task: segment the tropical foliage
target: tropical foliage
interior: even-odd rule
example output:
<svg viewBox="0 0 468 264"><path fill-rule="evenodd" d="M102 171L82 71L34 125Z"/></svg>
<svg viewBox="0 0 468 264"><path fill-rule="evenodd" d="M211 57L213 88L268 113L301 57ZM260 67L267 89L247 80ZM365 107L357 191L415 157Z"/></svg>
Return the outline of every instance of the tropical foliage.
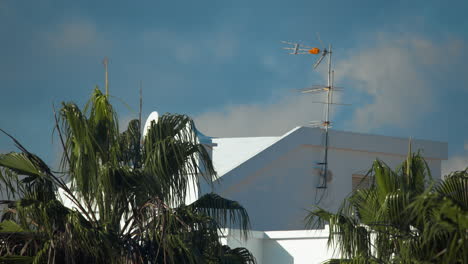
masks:
<svg viewBox="0 0 468 264"><path fill-rule="evenodd" d="M219 243L219 231L225 227L237 227L247 235L249 224L248 216L244 208L236 202L225 199L213 193L207 194L191 204L184 204L191 181L200 176L210 183L215 172L206 150L197 140L193 122L188 116L166 114L153 123L142 143L139 120L131 120L126 131L120 134L116 114L106 95L96 88L83 112L75 103L63 103L60 110L56 115L56 132L63 147L63 155L60 172L53 171L40 158L29 151L14 138L8 134L19 149L19 153L0 154L0 180L4 192L11 198L1 203L8 205L0 224L0 262L13 263L255 263L253 256L244 248L232 249Z"/></svg>
<svg viewBox="0 0 468 264"><path fill-rule="evenodd" d="M375 161L368 175L373 183L369 189L356 189L344 202L336 214L319 208L311 212L308 217L309 226L326 223L330 225L329 247L335 247L341 255L341 259L330 260L329 263L468 263L468 170L454 172L446 177L444 181L438 182L432 181L429 169L423 158L418 154L409 154L407 159L398 169L393 170L382 161Z"/></svg>

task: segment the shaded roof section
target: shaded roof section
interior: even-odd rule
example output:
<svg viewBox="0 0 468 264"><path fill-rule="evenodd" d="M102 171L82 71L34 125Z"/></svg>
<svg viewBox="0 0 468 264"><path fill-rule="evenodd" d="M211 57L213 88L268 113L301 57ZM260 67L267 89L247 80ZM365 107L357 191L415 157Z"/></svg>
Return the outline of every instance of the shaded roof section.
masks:
<svg viewBox="0 0 468 264"><path fill-rule="evenodd" d="M262 166L264 162L270 161L288 151L302 145L314 146L319 148L323 148L324 133L320 128L302 127L296 127L284 135L279 137L250 137L228 138L212 138L212 142L216 144L213 148L213 163L217 172L219 177L224 175L243 166L254 167ZM372 153L378 153L382 155L395 155L403 157L407 155L409 144L409 138L390 137L386 136L329 130L329 143L330 149L345 150ZM426 159L447 160L448 150L447 143L434 141L413 139L411 142L413 151L421 150L423 155Z"/></svg>

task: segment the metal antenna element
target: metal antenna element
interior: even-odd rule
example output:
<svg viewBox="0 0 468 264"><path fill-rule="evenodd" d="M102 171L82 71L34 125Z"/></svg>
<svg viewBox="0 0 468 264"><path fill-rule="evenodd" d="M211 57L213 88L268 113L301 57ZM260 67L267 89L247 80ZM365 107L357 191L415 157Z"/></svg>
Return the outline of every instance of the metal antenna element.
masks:
<svg viewBox="0 0 468 264"><path fill-rule="evenodd" d="M313 94L321 92L327 92L327 98L326 102L311 102L314 103L320 103L325 104L325 120L311 122L310 125L314 127L319 127L323 129L325 138L324 149L324 157L323 162L318 162L317 165L321 166L321 183L316 188L327 188L328 164L329 136L329 129L332 123L330 120L330 105L344 105L346 104L333 103L333 91L341 91L344 89L334 86L334 71L332 71L332 47L330 44L327 48L323 48L321 52L319 48L315 48L296 43L283 41L282 42L291 46L282 49L290 50L292 55L303 54L310 54L315 55L320 54L320 56L313 65L313 69L315 69L320 65L324 58L328 56L328 64L327 85L315 85L310 88L298 90L302 93L311 93ZM321 43L319 35L317 35L320 43Z"/></svg>
<svg viewBox="0 0 468 264"><path fill-rule="evenodd" d="M282 48L286 50L290 50L292 51L288 54L298 55L296 54L317 54L321 51L317 48L303 45L298 43L294 43L286 41L282 41L283 44L291 45L288 47L284 47Z"/></svg>
<svg viewBox="0 0 468 264"><path fill-rule="evenodd" d="M139 98L139 118L140 134L142 131L142 106L143 102L142 95L142 87L143 85L141 79L140 81Z"/></svg>
<svg viewBox="0 0 468 264"><path fill-rule="evenodd" d="M103 64L105 68L105 88L106 96L110 95L109 94L108 85L109 87L108 78L108 63L109 61L107 57L105 57L103 61Z"/></svg>

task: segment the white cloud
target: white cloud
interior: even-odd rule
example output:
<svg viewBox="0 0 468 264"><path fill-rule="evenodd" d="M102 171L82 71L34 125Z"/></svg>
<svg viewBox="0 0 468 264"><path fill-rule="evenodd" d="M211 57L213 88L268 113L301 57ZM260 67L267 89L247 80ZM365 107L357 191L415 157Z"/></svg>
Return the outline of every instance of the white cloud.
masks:
<svg viewBox="0 0 468 264"><path fill-rule="evenodd" d="M434 91L434 85L428 81L427 72L433 71L444 66L447 62L447 52L456 53L457 51L452 42L443 43L437 45L421 36L405 35L379 34L374 44L369 47L354 51L347 59L339 61L336 68L336 76L342 80L344 79L352 81L353 85L351 88L368 94L372 98L371 102L364 102L355 110L353 119L346 125L354 130L367 131L387 125L405 127L409 126L436 106Z"/></svg>
<svg viewBox="0 0 468 264"><path fill-rule="evenodd" d="M175 58L180 62L186 64L190 63L197 55L199 52L198 48L193 45L189 44L185 44L183 43L176 46L173 51Z"/></svg>
<svg viewBox="0 0 468 264"><path fill-rule="evenodd" d="M458 171L466 169L468 166L468 154L464 154L466 155L459 155L450 157L447 161L443 161L442 164L442 175L446 175L454 171Z"/></svg>
<svg viewBox="0 0 468 264"><path fill-rule="evenodd" d="M457 155L450 157L447 161L443 161L442 164L442 175L446 175L454 171L459 171L468 168L468 142L465 142L464 147L465 153L463 154Z"/></svg>
<svg viewBox="0 0 468 264"><path fill-rule="evenodd" d="M278 60L275 56L270 55L266 55L262 57L261 58L261 64L266 68L269 70L276 71L280 69L280 64Z"/></svg>
<svg viewBox="0 0 468 264"><path fill-rule="evenodd" d="M321 104L313 104L310 102L320 101L320 97L316 96L306 96L296 95L282 98L279 102L270 104L255 104L231 105L220 111L215 111L204 113L194 117L197 126L201 131L210 136L223 137L254 136L276 136L281 135L297 126L306 125L311 121L322 119L322 114L323 108Z"/></svg>
<svg viewBox="0 0 468 264"><path fill-rule="evenodd" d="M190 34L182 35L159 29L143 32L142 40L146 47L154 49L157 47L172 55L177 61L184 64L188 64L198 60L208 60L225 61L233 58L237 54L239 42L237 37L234 32L224 29L223 31L207 32L203 34L195 36Z"/></svg>
<svg viewBox="0 0 468 264"><path fill-rule="evenodd" d="M69 50L76 51L82 49L86 49L94 46L102 41L102 37L99 35L95 24L90 21L84 20L71 20L58 25L57 27L45 34L48 42L53 48L61 50Z"/></svg>
<svg viewBox="0 0 468 264"><path fill-rule="evenodd" d="M119 123L119 132L121 133L127 130L128 128L129 123L134 119L138 119L138 116L134 115L130 115L129 114L125 115L119 116L118 125ZM145 120L143 116L142 117L143 121Z"/></svg>
<svg viewBox="0 0 468 264"><path fill-rule="evenodd" d="M216 33L212 39L203 40L205 48L212 49L213 54L217 59L224 60L230 59L234 57L237 53L238 45L238 38L231 32L221 31Z"/></svg>

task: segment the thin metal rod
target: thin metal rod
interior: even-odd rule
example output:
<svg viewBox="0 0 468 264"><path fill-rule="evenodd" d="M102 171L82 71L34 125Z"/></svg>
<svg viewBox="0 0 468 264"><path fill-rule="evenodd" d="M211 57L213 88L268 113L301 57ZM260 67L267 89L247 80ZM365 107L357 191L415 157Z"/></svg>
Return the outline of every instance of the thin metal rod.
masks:
<svg viewBox="0 0 468 264"><path fill-rule="evenodd" d="M328 81L327 79L329 90L328 88L327 95L327 103L326 118L326 122L329 122L330 101L330 97L331 93L330 92L332 88L331 73L331 62L332 56L331 45L330 43L328 54L329 52L328 63ZM326 127L326 131L328 131L328 124Z"/></svg>
<svg viewBox="0 0 468 264"><path fill-rule="evenodd" d="M139 94L140 98L139 99L139 119L140 133L142 133L142 81L140 81L140 85Z"/></svg>
<svg viewBox="0 0 468 264"><path fill-rule="evenodd" d="M332 65L330 64L332 64L331 59L332 61L332 47L330 43L328 53L329 53L328 62L328 86L329 88L327 92L327 106L326 110L325 131L325 146L324 163L323 182L322 187L325 188L327 187L327 183L328 163L328 152L329 138L329 134L328 132L330 123L329 116L330 109L331 91L333 90L332 75L331 69Z"/></svg>
<svg viewBox="0 0 468 264"><path fill-rule="evenodd" d="M109 94L109 90L108 89L109 85L108 80L108 59L109 58L105 57L103 62L105 69L105 88L106 96L110 95Z"/></svg>

